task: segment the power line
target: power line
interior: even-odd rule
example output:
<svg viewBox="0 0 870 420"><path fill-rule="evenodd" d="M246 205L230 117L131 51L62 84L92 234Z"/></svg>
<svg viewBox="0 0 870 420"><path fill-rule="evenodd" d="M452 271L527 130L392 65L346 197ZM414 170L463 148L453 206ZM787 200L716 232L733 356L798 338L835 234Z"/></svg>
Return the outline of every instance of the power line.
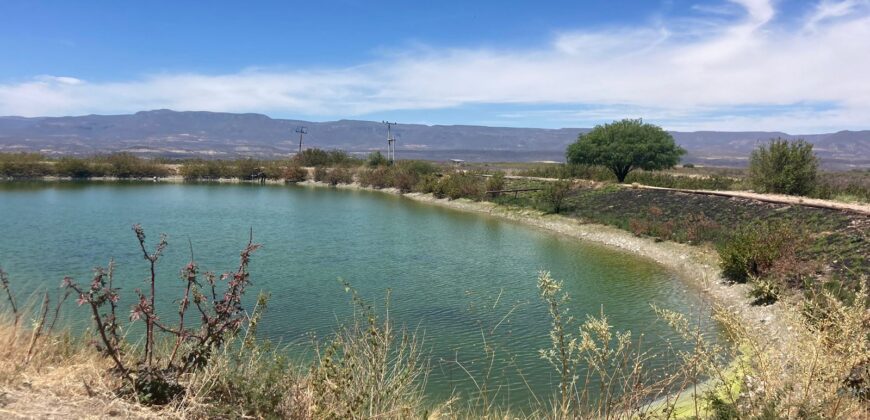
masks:
<svg viewBox="0 0 870 420"><path fill-rule="evenodd" d="M388 149L387 158L391 163L395 161L395 143L396 141L391 132L391 127L398 124L394 122L383 121L381 122L387 126L387 135Z"/></svg>
<svg viewBox="0 0 870 420"><path fill-rule="evenodd" d="M303 126L298 126L294 132L299 133L300 137L299 138L299 148L298 153L300 154L302 153L303 143L303 135L308 133L307 127Z"/></svg>

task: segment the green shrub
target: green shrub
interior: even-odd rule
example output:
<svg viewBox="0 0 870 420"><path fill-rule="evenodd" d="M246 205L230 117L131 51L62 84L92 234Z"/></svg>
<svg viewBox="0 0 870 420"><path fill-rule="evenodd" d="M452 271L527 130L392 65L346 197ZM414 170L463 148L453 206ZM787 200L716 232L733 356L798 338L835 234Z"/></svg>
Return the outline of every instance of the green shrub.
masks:
<svg viewBox="0 0 870 420"><path fill-rule="evenodd" d="M780 259L793 257L799 247L803 243L801 234L785 222L756 222L745 225L737 229L725 242L720 244L717 248L724 277L737 282L745 282L751 277L760 278L770 274Z"/></svg>
<svg viewBox="0 0 870 420"><path fill-rule="evenodd" d="M389 164L389 162L383 154L379 151L376 151L369 154L367 158L367 166L374 168L380 166L385 166Z"/></svg>
<svg viewBox="0 0 870 420"><path fill-rule="evenodd" d="M817 186L812 196L816 198L863 202L866 203L870 202L870 170L853 170L846 172L825 172L821 173L817 181Z"/></svg>
<svg viewBox="0 0 870 420"><path fill-rule="evenodd" d="M644 171L637 171L630 174L626 177L626 182L659 187L685 189L726 190L732 190L738 187L739 181L732 178L717 175L713 175L704 177L692 177Z"/></svg>
<svg viewBox="0 0 870 420"><path fill-rule="evenodd" d="M456 172L448 176L443 177L440 183L441 191L436 191L436 197L439 192L450 199L467 198L475 200L479 200L483 196L484 190L484 185L478 176L469 173L461 172Z"/></svg>
<svg viewBox="0 0 870 420"><path fill-rule="evenodd" d="M194 180L197 179L218 179L224 177L229 176L228 163L221 161L192 160L184 163L179 167L179 174L181 175L186 179Z"/></svg>
<svg viewBox="0 0 870 420"><path fill-rule="evenodd" d="M566 179L570 178L594 180L597 181L611 181L616 179L612 172L602 166L578 164L544 164L540 166L519 172L519 176Z"/></svg>
<svg viewBox="0 0 870 420"><path fill-rule="evenodd" d="M391 178L392 186L404 193L414 191L422 178L436 173L437 169L434 165L426 161L414 160L403 160L395 163L391 168L392 174Z"/></svg>
<svg viewBox="0 0 870 420"><path fill-rule="evenodd" d="M316 166L343 166L347 167L362 164L361 160L353 157L345 151L339 150L334 150L326 151L321 149L314 148L307 149L293 157L297 164L307 167Z"/></svg>
<svg viewBox="0 0 870 420"><path fill-rule="evenodd" d="M571 181L556 181L554 182L548 182L538 196L539 201L545 211L559 214L565 207L565 201L570 192L571 186Z"/></svg>
<svg viewBox="0 0 870 420"><path fill-rule="evenodd" d="M779 298L781 291L779 284L775 279L765 278L761 278L754 281L751 289L748 295L754 299L752 303L756 305L767 305L775 303Z"/></svg>
<svg viewBox="0 0 870 420"><path fill-rule="evenodd" d="M259 175L262 172L260 162L256 160L248 158L249 159L239 159L234 166L234 170L233 177L244 180L245 179L252 179Z"/></svg>
<svg viewBox="0 0 870 420"><path fill-rule="evenodd" d="M773 139L766 145L759 146L751 155L749 169L749 179L753 187L759 192L776 193L795 195L810 195L816 188L818 164L818 160L813 152L813 145L803 140L790 141L782 139Z"/></svg>
<svg viewBox="0 0 870 420"><path fill-rule="evenodd" d="M276 180L280 179L284 179L284 174L286 169L291 166L299 166L297 165L293 165L294 162L288 162L280 160L266 160L260 162L260 168L263 175L268 179Z"/></svg>
<svg viewBox="0 0 870 420"><path fill-rule="evenodd" d="M438 176L434 174L430 174L424 176L420 179L418 183L415 187L415 190L424 193L430 193L434 195L439 198L443 198L443 194L440 195L435 192L441 192L440 180Z"/></svg>
<svg viewBox="0 0 870 420"><path fill-rule="evenodd" d="M168 175L168 171L166 167L158 163L145 159L140 158L128 153L116 153L106 156L95 158L95 164L103 163L107 166L104 175L121 178L162 177Z"/></svg>
<svg viewBox="0 0 870 420"><path fill-rule="evenodd" d="M500 172L496 172L486 180L486 187L485 187L487 191L499 191L505 189L505 178L504 173ZM500 193L492 193L492 197L497 197Z"/></svg>
<svg viewBox="0 0 870 420"><path fill-rule="evenodd" d="M83 179L95 176L93 168L89 163L82 159L68 157L64 157L57 161L54 168L57 175L63 177L68 177L78 179Z"/></svg>
<svg viewBox="0 0 870 420"><path fill-rule="evenodd" d="M438 168L430 162L419 160L402 160L397 162L393 165L398 168L402 168L414 173L420 176L437 173L438 172Z"/></svg>
<svg viewBox="0 0 870 420"><path fill-rule="evenodd" d="M21 178L32 178L36 177L49 176L54 174L54 169L51 164L47 163L42 155L34 153L0 153L0 177Z"/></svg>

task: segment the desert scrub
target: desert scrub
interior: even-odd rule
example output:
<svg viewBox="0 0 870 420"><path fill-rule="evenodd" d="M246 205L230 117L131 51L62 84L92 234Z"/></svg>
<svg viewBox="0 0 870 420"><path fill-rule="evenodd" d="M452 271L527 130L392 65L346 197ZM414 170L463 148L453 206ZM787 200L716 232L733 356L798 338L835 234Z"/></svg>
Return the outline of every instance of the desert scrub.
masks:
<svg viewBox="0 0 870 420"><path fill-rule="evenodd" d="M855 202L870 203L870 170L853 170L848 172L823 172L819 174L817 186L811 196L825 199L832 199L849 202Z"/></svg>
<svg viewBox="0 0 870 420"><path fill-rule="evenodd" d="M717 248L724 276L733 281L740 282L745 282L750 278L764 277L775 273L780 277L786 277L792 274L787 266L782 265L794 261L807 242L806 233L802 232L788 224L783 222L760 221L742 226L721 244Z"/></svg>
<svg viewBox="0 0 870 420"><path fill-rule="evenodd" d="M401 193L406 193L414 191L419 191L421 180L434 174L438 170L435 166L427 162L412 160L398 161L392 164L386 165L376 165L373 167L363 167L357 170L357 176L361 185L379 189L390 187L398 189Z"/></svg>
<svg viewBox="0 0 870 420"><path fill-rule="evenodd" d="M615 176L608 169L601 166L576 164L543 164L535 167L521 171L517 174L523 176L547 178L568 179L572 178L593 180L600 181L616 181Z"/></svg>
<svg viewBox="0 0 870 420"><path fill-rule="evenodd" d="M327 178L328 174L328 170L325 167L321 166L316 166L313 175L314 181L321 182L325 182Z"/></svg>
<svg viewBox="0 0 870 420"><path fill-rule="evenodd" d="M334 186L341 184L349 184L353 182L353 174L348 169L337 167L329 171L328 172L325 178L325 180L329 185Z"/></svg>
<svg viewBox="0 0 870 420"><path fill-rule="evenodd" d="M403 193L413 192L423 178L434 174L438 171L435 166L428 162L416 160L397 161L392 167L392 186L398 189Z"/></svg>
<svg viewBox="0 0 870 420"><path fill-rule="evenodd" d="M503 190L506 184L504 174L503 172L496 172L487 178L485 188L488 192L492 192L491 195L493 197L498 197L499 193L497 191Z"/></svg>
<svg viewBox="0 0 870 420"><path fill-rule="evenodd" d="M366 160L366 165L373 168L381 166L386 166L390 163L388 159L379 151L369 153Z"/></svg>
<svg viewBox="0 0 870 420"><path fill-rule="evenodd" d="M725 190L732 190L739 189L742 185L739 180L732 178L717 175L701 176L693 177L676 175L664 173L657 173L645 171L638 171L630 173L626 178L626 183L638 183L644 185L669 188L684 189Z"/></svg>
<svg viewBox="0 0 870 420"><path fill-rule="evenodd" d="M339 167L350 167L362 165L363 160L354 157L342 150L324 150L316 148L310 149L306 149L294 156L293 160L295 164L306 167L316 167L320 166Z"/></svg>
<svg viewBox="0 0 870 420"><path fill-rule="evenodd" d="M374 168L362 168L357 172L357 176L361 185L378 189L389 187L392 183L390 170L385 166L378 166Z"/></svg>
<svg viewBox="0 0 870 420"><path fill-rule="evenodd" d="M286 182L292 183L301 182L305 181L308 176L308 171L304 168L300 166L296 165L285 167L281 176Z"/></svg>
<svg viewBox="0 0 870 420"><path fill-rule="evenodd" d="M439 176L435 174L430 174L424 176L419 180L417 185L415 186L415 190L422 193L429 193L433 194L436 198L443 198L444 196L443 190L441 185Z"/></svg>
<svg viewBox="0 0 870 420"><path fill-rule="evenodd" d="M544 211L558 214L565 209L566 200L570 193L571 189L571 182L566 180L561 180L559 181L549 182L544 185L542 190L538 195L539 205Z"/></svg>
<svg viewBox="0 0 870 420"><path fill-rule="evenodd" d="M435 191L436 196L441 195L445 196L450 199L466 198L474 200L478 200L483 197L484 189L484 185L480 177L475 174L463 172L455 172L440 178L438 190Z"/></svg>
<svg viewBox="0 0 870 420"><path fill-rule="evenodd" d="M710 418L868 418L870 414L870 368L870 314L866 309L870 303L867 298L866 287L862 286L848 303L828 291L821 291L803 301L804 311L802 316L791 312L785 313L796 327L792 332L795 336L787 342L788 350L777 346L763 345L735 320L729 320L727 314L720 310L717 317L724 321L731 342L747 356L737 358L735 374L730 381L719 382L707 395L710 406Z"/></svg>

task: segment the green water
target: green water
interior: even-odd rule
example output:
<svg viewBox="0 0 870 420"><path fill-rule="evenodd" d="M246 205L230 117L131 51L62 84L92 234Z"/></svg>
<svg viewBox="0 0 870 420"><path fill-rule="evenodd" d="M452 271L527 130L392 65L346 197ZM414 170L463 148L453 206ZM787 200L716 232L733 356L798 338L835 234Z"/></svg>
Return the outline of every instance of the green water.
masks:
<svg viewBox="0 0 870 420"><path fill-rule="evenodd" d="M468 373L480 384L499 390L498 401L517 407L528 403L533 392L545 400L553 395L556 372L538 356L538 350L548 346L549 318L536 293L536 272L544 268L563 281L572 298L571 313L578 318L604 310L615 327L644 333L643 347L661 353L675 334L654 316L650 303L692 314L708 335L715 338L717 327L700 308L700 297L663 268L647 260L490 217L435 207L383 193L288 186L126 183L0 183L0 264L10 273L20 296L38 289L56 289L66 274L86 283L94 267L116 259L117 281L128 295L143 284L148 271L130 227L141 222L152 244L160 232L168 233L170 245L159 266L160 289L166 293L162 309L169 317L182 284L177 275L188 259L188 238L202 269L220 272L233 269L252 226L256 241L265 245L252 259L253 289L271 291L270 309L260 327L261 335L288 345L293 353L305 358L312 334L323 338L350 310L347 296L337 279L346 279L371 301L381 301L388 288L392 289L391 317L425 334L424 345L432 359L427 391L435 400L456 391L467 395L477 390ZM489 379L483 378L490 365L482 341L496 352ZM653 363L654 368L664 365L666 357Z"/></svg>

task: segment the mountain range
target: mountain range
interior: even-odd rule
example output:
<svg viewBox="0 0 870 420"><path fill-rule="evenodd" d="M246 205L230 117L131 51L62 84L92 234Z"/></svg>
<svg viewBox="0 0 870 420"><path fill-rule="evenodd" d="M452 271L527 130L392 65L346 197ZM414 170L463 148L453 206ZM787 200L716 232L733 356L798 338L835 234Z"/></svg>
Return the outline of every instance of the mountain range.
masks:
<svg viewBox="0 0 870 420"><path fill-rule="evenodd" d="M386 127L380 122L348 120L317 122L271 118L265 115L191 111L153 110L124 115L95 115L60 117L0 117L0 152L33 151L51 155L84 155L123 151L144 155L215 158L245 156L269 157L290 155L298 150L299 135L295 131L300 125L308 128L303 140L305 146L361 153L386 149ZM399 124L393 128L399 158L419 158L440 160L451 158L479 161L507 161L564 160L565 147L590 128L566 128L556 129L489 127L484 126ZM870 168L870 130L823 134L795 135L779 132L723 132L717 131L671 132L677 143L688 151L683 162L728 166L742 166L758 143L773 138L802 138L814 144L814 149L826 167L843 168Z"/></svg>

